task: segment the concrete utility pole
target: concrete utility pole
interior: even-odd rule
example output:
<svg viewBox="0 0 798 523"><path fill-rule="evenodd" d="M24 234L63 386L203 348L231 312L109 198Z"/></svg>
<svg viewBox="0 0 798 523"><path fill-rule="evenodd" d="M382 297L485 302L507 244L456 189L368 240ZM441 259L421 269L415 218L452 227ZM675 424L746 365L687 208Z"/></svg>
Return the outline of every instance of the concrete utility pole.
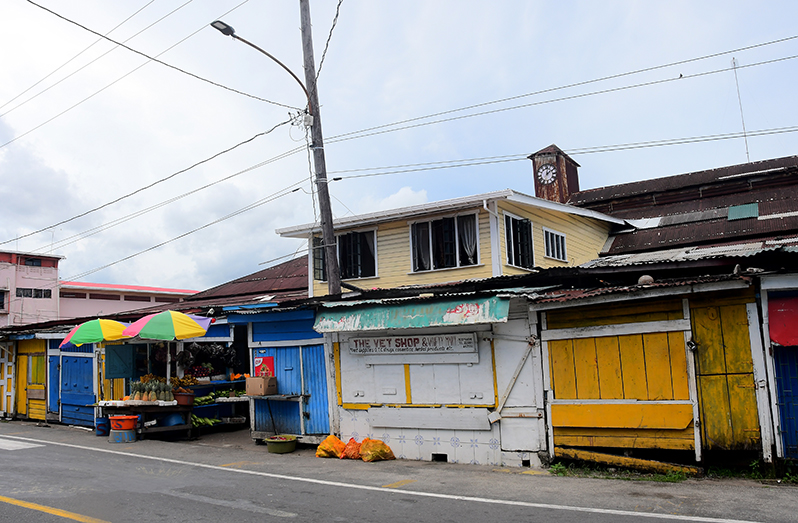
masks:
<svg viewBox="0 0 798 523"><path fill-rule="evenodd" d="M311 127L311 147L313 154L315 170L315 179L319 201L321 225L325 256L325 265L329 294L341 294L340 274L328 187L320 113L319 108L315 66L313 50L311 21L309 7L309 0L300 0L301 29L303 46L305 81L309 95L309 108L313 119Z"/></svg>

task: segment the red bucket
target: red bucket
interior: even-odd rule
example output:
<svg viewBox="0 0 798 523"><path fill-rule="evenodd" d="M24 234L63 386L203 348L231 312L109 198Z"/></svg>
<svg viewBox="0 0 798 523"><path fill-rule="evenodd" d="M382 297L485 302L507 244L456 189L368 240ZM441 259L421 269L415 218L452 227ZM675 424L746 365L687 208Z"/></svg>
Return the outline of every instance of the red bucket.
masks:
<svg viewBox="0 0 798 523"><path fill-rule="evenodd" d="M136 427L136 423L138 419L138 415L131 415L127 416L110 416L110 425L112 430L134 430Z"/></svg>

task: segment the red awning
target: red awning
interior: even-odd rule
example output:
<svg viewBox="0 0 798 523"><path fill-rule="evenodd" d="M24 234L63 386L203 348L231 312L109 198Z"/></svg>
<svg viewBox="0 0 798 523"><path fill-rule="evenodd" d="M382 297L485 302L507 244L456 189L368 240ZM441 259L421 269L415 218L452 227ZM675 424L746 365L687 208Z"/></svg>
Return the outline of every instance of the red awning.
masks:
<svg viewBox="0 0 798 523"><path fill-rule="evenodd" d="M798 298L794 297L787 298L769 298L768 302L769 324L770 339L774 342L782 346L798 346Z"/></svg>

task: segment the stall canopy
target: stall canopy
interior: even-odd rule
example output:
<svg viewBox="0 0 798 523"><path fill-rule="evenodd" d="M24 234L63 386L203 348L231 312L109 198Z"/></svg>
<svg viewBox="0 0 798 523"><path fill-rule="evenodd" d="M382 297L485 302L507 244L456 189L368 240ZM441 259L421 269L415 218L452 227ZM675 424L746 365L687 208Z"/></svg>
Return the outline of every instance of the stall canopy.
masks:
<svg viewBox="0 0 798 523"><path fill-rule="evenodd" d="M782 346L798 346L798 324L796 320L798 317L798 297L774 297L768 299L769 327L770 337L772 341Z"/></svg>
<svg viewBox="0 0 798 523"><path fill-rule="evenodd" d="M335 310L322 310L317 314L314 329L318 332L337 332L368 331L462 325L471 325L504 322L508 320L509 306L509 299L500 297L478 298L471 297L452 300L409 303L397 303L389 304L381 301L352 303L327 303L324 307L335 307Z"/></svg>

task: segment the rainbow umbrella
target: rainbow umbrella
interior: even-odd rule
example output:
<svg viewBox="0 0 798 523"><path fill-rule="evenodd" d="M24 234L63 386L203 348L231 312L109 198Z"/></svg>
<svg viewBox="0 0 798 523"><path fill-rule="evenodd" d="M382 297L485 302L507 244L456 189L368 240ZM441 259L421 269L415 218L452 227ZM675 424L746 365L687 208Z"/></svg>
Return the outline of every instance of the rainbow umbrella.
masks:
<svg viewBox="0 0 798 523"><path fill-rule="evenodd" d="M68 343L78 346L88 343L96 343L104 341L111 341L121 339L127 337L122 333L129 324L107 319L95 319L83 323L73 328L58 347L62 347Z"/></svg>
<svg viewBox="0 0 798 523"><path fill-rule="evenodd" d="M212 319L193 315L189 315L175 311L164 311L160 313L148 315L134 322L123 331L124 336L130 337L137 336L144 339L171 340L177 339L179 340L202 336L206 333Z"/></svg>

